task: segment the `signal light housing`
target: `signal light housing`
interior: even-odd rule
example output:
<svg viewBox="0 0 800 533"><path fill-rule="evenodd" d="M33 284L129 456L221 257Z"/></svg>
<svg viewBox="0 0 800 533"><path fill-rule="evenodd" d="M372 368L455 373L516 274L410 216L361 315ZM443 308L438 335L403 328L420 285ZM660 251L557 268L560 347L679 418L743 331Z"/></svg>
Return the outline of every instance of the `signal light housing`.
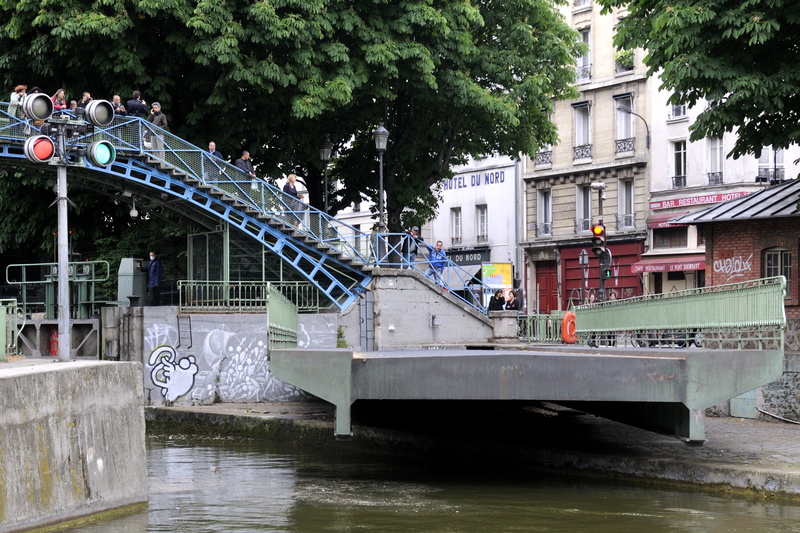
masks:
<svg viewBox="0 0 800 533"><path fill-rule="evenodd" d="M105 127L109 125L113 122L114 114L114 109L110 102L103 100L93 100L85 106L85 118L94 125L100 127Z"/></svg>
<svg viewBox="0 0 800 533"><path fill-rule="evenodd" d="M599 224L591 227L593 252L598 256L603 256L606 252L606 238L605 229L604 225Z"/></svg>
<svg viewBox="0 0 800 533"><path fill-rule="evenodd" d="M91 142L86 148L86 157L92 165L105 167L113 163L116 157L116 151L113 145L109 141L103 140Z"/></svg>
<svg viewBox="0 0 800 533"><path fill-rule="evenodd" d="M25 114L29 119L39 121L48 120L52 115L54 108L52 100L47 95L40 93L34 93L36 94L27 95L23 101L22 107Z"/></svg>
<svg viewBox="0 0 800 533"><path fill-rule="evenodd" d="M42 163L50 161L55 154L55 143L50 137L41 135L28 138L24 144L24 153L27 159L36 163Z"/></svg>

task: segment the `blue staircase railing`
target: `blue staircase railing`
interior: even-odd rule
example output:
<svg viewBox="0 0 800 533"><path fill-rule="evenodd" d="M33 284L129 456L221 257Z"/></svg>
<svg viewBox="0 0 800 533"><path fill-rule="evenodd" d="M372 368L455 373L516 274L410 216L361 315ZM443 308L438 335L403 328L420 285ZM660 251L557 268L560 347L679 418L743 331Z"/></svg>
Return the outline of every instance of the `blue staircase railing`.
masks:
<svg viewBox="0 0 800 533"><path fill-rule="evenodd" d="M342 309L354 301L370 280L369 269L374 267L413 268L424 272L429 266L427 261L411 263L407 255L402 253L407 234L366 233L332 216L298 200L263 179L252 179L235 166L140 118L116 116L111 125L68 140L71 145L82 145L98 140L109 140L118 151L118 160L128 156L142 161L200 191L202 198L198 205L225 219L231 210L238 213L230 219L245 231L250 223L256 224L249 232L264 242L269 242L280 254L285 246L290 246L289 260ZM491 290L471 274L448 259L442 278L444 286L454 296L481 312L485 312L481 295ZM26 118L19 117L8 103L0 103L0 142L16 144L39 132L39 127ZM87 168L129 178L143 167L129 161L126 168L94 167L87 161ZM347 278L342 284L326 280L320 281L318 269L332 269ZM175 180L163 179L157 184L141 179L148 185L174 194ZM21 150L15 152L7 149L0 151L0 156L24 157ZM309 256L316 256L310 264L305 261ZM220 201L223 195L230 201L226 204ZM271 233L269 238L264 239L263 232ZM126 166L122 161L116 167ZM188 194L175 194L189 198Z"/></svg>

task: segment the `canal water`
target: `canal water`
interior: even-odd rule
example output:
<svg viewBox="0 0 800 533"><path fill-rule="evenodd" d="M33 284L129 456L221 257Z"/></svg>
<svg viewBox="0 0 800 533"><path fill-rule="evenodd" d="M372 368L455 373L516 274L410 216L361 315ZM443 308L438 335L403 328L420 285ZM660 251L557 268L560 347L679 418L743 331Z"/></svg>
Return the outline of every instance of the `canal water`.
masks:
<svg viewBox="0 0 800 533"><path fill-rule="evenodd" d="M372 455L292 447L253 440L158 434L147 436L150 503L147 511L63 531L88 533L201 532L337 532L416 533L590 532L594 533L727 532L800 532L800 506L790 502L754 501L703 492L662 489L508 469L500 473L475 462L431 460L392 455Z"/></svg>

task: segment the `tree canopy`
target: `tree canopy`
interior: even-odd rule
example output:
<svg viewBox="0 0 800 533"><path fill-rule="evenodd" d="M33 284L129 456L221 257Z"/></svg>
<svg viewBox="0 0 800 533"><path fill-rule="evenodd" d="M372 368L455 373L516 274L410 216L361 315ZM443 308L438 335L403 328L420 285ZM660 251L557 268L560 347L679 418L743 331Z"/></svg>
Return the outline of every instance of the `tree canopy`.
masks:
<svg viewBox="0 0 800 533"><path fill-rule="evenodd" d="M627 7L627 14L618 24L615 40L619 47L646 49L645 63L651 76L660 76L662 88L673 92L669 102L692 106L704 100L710 103L691 127L691 140L697 140L707 136L718 136L736 128L738 137L731 155L738 157L747 153L760 154L763 147L785 148L800 140L800 70L795 62L800 58L800 4L795 0L597 0L606 9Z"/></svg>
<svg viewBox="0 0 800 533"><path fill-rule="evenodd" d="M378 200L377 157L371 133L381 121L391 134L384 161L388 219L392 229L433 218L438 200L434 186L470 155L533 153L543 144L556 142L557 131L549 119L554 100L573 95L574 60L582 51L574 32L567 26L551 0L407 0L368 0L357 2L334 0L154 0L54 1L20 0L0 4L0 74L9 92L15 84L37 85L50 94L63 87L74 97L85 90L102 99L119 93L125 102L137 88L147 102L160 101L174 133L202 147L212 139L230 160L249 149L259 173L275 179L293 170L307 183L313 205L321 207L323 169L318 149L328 134L336 149L329 176L345 184L332 201L334 209L365 197Z"/></svg>

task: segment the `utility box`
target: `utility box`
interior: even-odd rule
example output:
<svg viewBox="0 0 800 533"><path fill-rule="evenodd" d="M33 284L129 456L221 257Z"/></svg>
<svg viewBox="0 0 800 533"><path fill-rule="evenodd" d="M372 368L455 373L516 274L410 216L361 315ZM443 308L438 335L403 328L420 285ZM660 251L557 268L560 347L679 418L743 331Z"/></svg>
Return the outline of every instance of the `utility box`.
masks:
<svg viewBox="0 0 800 533"><path fill-rule="evenodd" d="M144 260L137 258L122 258L118 272L118 301L123 302L127 302L129 296L138 296L140 301L144 301L147 289L147 276L146 272L142 272L138 266L142 264Z"/></svg>

